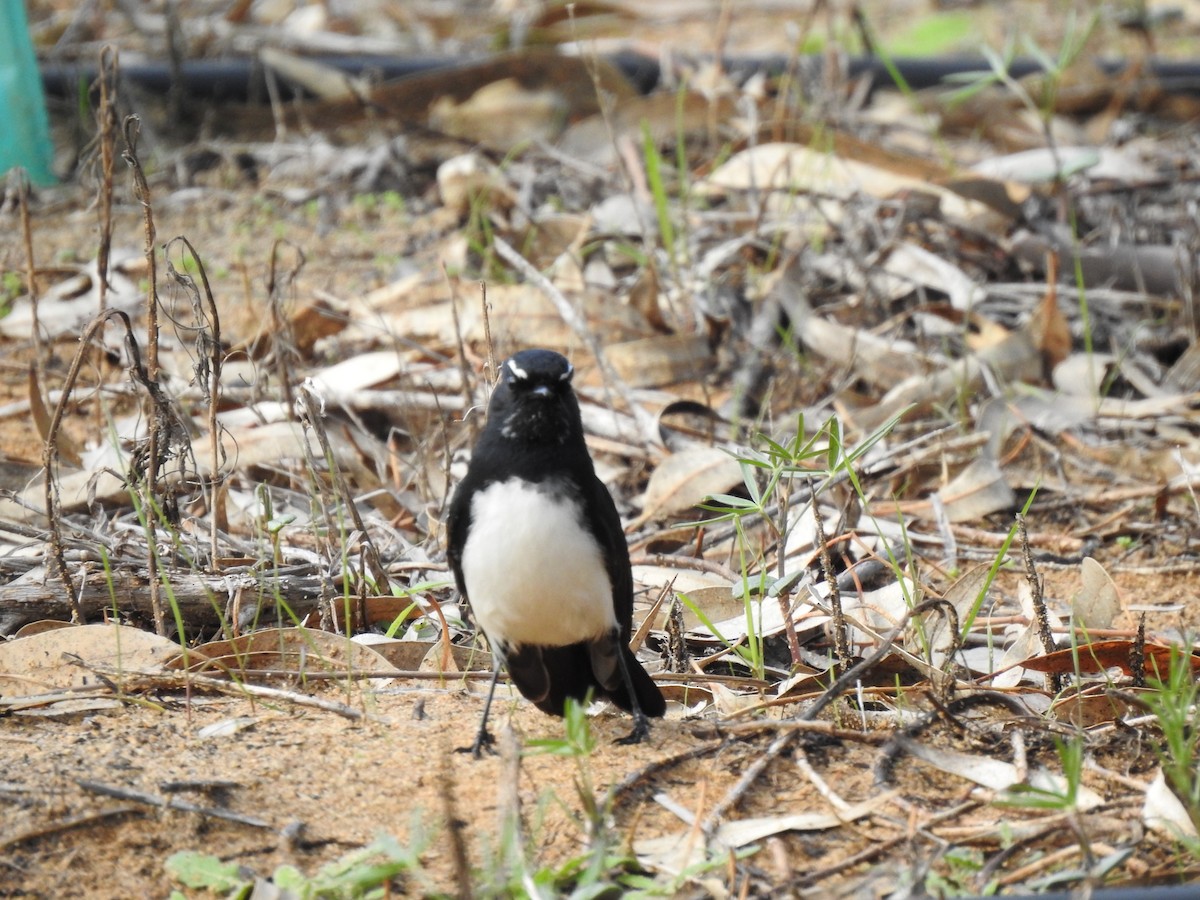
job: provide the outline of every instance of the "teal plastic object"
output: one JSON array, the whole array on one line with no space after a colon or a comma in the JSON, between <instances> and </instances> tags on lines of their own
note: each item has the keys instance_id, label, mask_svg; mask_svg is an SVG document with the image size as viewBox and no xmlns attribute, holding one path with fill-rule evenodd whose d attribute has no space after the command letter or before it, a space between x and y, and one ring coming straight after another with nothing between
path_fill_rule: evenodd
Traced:
<instances>
[{"instance_id":1,"label":"teal plastic object","mask_svg":"<svg viewBox=\"0 0 1200 900\"><path fill-rule=\"evenodd\" d=\"M56 182L51 168L53 152L41 78L31 40L23 0L0 0L0 174L16 166L23 166L33 184L46 185Z\"/></svg>"}]
</instances>

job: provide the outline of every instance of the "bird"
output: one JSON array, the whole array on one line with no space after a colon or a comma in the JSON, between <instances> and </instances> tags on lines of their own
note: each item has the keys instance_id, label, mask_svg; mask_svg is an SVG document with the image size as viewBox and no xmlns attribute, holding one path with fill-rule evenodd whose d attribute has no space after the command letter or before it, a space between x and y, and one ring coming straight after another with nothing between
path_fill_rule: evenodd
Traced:
<instances>
[{"instance_id":1,"label":"bird","mask_svg":"<svg viewBox=\"0 0 1200 900\"><path fill-rule=\"evenodd\" d=\"M635 744L649 736L649 718L665 715L665 697L629 647L633 609L633 583L629 553L620 517L610 492L596 474L585 441L578 400L571 385L574 368L564 356L548 349L523 349L503 362L488 408L486 423L473 449L468 470L455 492L446 517L447 557L458 588L492 647L493 674L472 754L477 758L492 741L487 720L502 665L521 694L546 714L563 716L567 699L606 698L633 716L633 730L617 743Z\"/></svg>"}]
</instances>

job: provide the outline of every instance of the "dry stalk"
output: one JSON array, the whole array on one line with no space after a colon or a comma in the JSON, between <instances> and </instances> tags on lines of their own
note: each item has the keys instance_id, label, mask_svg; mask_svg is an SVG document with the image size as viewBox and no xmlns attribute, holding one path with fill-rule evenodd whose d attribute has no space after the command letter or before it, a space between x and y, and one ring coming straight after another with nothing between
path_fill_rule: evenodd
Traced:
<instances>
[{"instance_id":1,"label":"dry stalk","mask_svg":"<svg viewBox=\"0 0 1200 900\"><path fill-rule=\"evenodd\" d=\"M39 302L40 292L38 288L33 247L31 219L29 209L29 182L25 172L20 172L18 179L18 199L24 247L28 293L31 305L32 336L34 355L34 365L37 379L41 389L45 389L45 357L39 321Z\"/></svg>"},{"instance_id":2,"label":"dry stalk","mask_svg":"<svg viewBox=\"0 0 1200 900\"><path fill-rule=\"evenodd\" d=\"M96 316L81 335L79 345L67 373L59 399L48 427L43 450L43 474L45 502L49 533L51 572L63 581L70 605L72 621L79 623L83 621L78 599L67 569L58 508L58 436L70 396L89 349L97 333L110 318L119 317L125 326L128 346L137 351L128 316L123 312L112 310Z\"/></svg>"},{"instance_id":3,"label":"dry stalk","mask_svg":"<svg viewBox=\"0 0 1200 900\"><path fill-rule=\"evenodd\" d=\"M1135 640L1130 650L1130 670L1134 688L1146 688L1145 648L1146 640L1146 615L1143 611L1139 619Z\"/></svg>"},{"instance_id":4,"label":"dry stalk","mask_svg":"<svg viewBox=\"0 0 1200 900\"><path fill-rule=\"evenodd\" d=\"M282 400L289 408L294 405L294 380L290 365L295 346L291 321L281 313L283 288L293 283L306 262L305 254L297 247L282 240L278 240L273 244L269 265L267 287L269 312L271 320L272 350L283 394ZM285 244L293 248L298 256L297 261L284 272L280 266L280 249Z\"/></svg>"},{"instance_id":5,"label":"dry stalk","mask_svg":"<svg viewBox=\"0 0 1200 900\"><path fill-rule=\"evenodd\" d=\"M117 115L116 108L117 76L119 69L119 51L111 45L106 45L100 50L98 79L100 99L97 113L100 162L100 186L98 199L99 229L99 241L97 257L98 283L98 312L103 314L107 305L108 279L113 229L112 211Z\"/></svg>"},{"instance_id":6,"label":"dry stalk","mask_svg":"<svg viewBox=\"0 0 1200 900\"><path fill-rule=\"evenodd\" d=\"M1028 536L1025 517L1018 512L1016 518L1025 568L1026 579L1031 589L1031 600L1034 611L1038 635L1046 654L1052 653L1057 649L1049 619L1049 612L1045 602L1042 579L1037 572ZM1047 679L1050 689L1055 693L1062 689L1063 677L1057 673L1047 673Z\"/></svg>"},{"instance_id":7,"label":"dry stalk","mask_svg":"<svg viewBox=\"0 0 1200 900\"><path fill-rule=\"evenodd\" d=\"M522 814L520 783L521 777L521 744L511 722L507 721L499 734L500 768L497 804L497 826L501 841L511 840L515 846L517 859L524 858L525 835Z\"/></svg>"},{"instance_id":8,"label":"dry stalk","mask_svg":"<svg viewBox=\"0 0 1200 900\"><path fill-rule=\"evenodd\" d=\"M390 590L390 583L377 549L362 519L344 475L333 454L323 422L323 401L306 385L302 388L300 399L304 413L304 425L311 428L319 443L328 468L335 492L349 517L363 544L362 561L374 582L374 588L378 593L387 594ZM318 468L308 449L309 464L315 478Z\"/></svg>"},{"instance_id":9,"label":"dry stalk","mask_svg":"<svg viewBox=\"0 0 1200 900\"><path fill-rule=\"evenodd\" d=\"M826 538L823 525L823 519L818 503L816 490L810 481L810 501L813 510L816 533L816 541L819 552L823 576L830 589L829 600L832 611L832 624L836 662L834 671L848 664L851 657L848 640L848 629L841 600L839 583L833 568L832 558ZM794 657L799 657L798 647Z\"/></svg>"},{"instance_id":10,"label":"dry stalk","mask_svg":"<svg viewBox=\"0 0 1200 900\"><path fill-rule=\"evenodd\" d=\"M223 430L218 419L221 394L222 355L220 318L206 270L201 257L186 237L178 236L165 246L165 260L169 275L191 296L194 316L198 322L196 341L196 370L197 382L207 406L211 473L208 479L208 502L210 513L210 557L215 563L219 555L219 517L217 511L221 504L220 493L224 478L222 468L226 460L220 439ZM170 262L170 247L176 240L182 243L196 264L203 290L203 305L200 290L190 275L179 273Z\"/></svg>"},{"instance_id":11,"label":"dry stalk","mask_svg":"<svg viewBox=\"0 0 1200 900\"><path fill-rule=\"evenodd\" d=\"M100 165L100 181L98 199L98 216L99 238L97 257L98 282L97 287L98 314L103 314L107 307L107 298L113 229L112 211L117 123L117 78L119 70L119 51L110 44L100 50L98 76L100 100L97 112ZM102 404L96 402L93 420L97 435L103 433L104 425Z\"/></svg>"},{"instance_id":12,"label":"dry stalk","mask_svg":"<svg viewBox=\"0 0 1200 900\"><path fill-rule=\"evenodd\" d=\"M459 365L462 381L461 387L465 412L463 418L468 426L473 442L478 437L480 426L478 417L470 415L474 403L471 367L468 362L459 313L458 305L459 297L456 284L450 276L446 266L443 262L442 270L450 295L450 306L456 341Z\"/></svg>"},{"instance_id":13,"label":"dry stalk","mask_svg":"<svg viewBox=\"0 0 1200 900\"><path fill-rule=\"evenodd\" d=\"M682 674L689 671L689 654L684 636L685 628L682 604L677 595L672 598L666 624L667 642L666 662L664 667L667 672Z\"/></svg>"},{"instance_id":14,"label":"dry stalk","mask_svg":"<svg viewBox=\"0 0 1200 900\"><path fill-rule=\"evenodd\" d=\"M495 348L490 325L490 307L487 297L486 282L480 281L480 299L486 351L485 363L489 381L489 388L494 386L497 368Z\"/></svg>"},{"instance_id":15,"label":"dry stalk","mask_svg":"<svg viewBox=\"0 0 1200 900\"><path fill-rule=\"evenodd\" d=\"M134 184L134 193L143 210L144 252L147 264L149 285L146 307L146 337L147 357L146 376L149 382L157 381L159 366L158 360L159 338L157 278L156 269L156 236L150 190L137 153L137 142L140 132L140 118L134 114L124 119L124 135L125 147L122 157L131 170ZM143 499L144 519L147 542L147 564L155 629L159 635L166 635L166 618L160 593L155 518L159 455L159 423L156 410L153 406L148 411L150 426Z\"/></svg>"}]
</instances>

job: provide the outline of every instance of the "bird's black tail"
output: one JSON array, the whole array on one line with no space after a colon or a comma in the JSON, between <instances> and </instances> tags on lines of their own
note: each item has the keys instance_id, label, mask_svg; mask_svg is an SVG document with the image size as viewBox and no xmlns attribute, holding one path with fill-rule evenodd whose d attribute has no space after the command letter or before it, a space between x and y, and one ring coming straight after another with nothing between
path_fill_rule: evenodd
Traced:
<instances>
[{"instance_id":1,"label":"bird's black tail","mask_svg":"<svg viewBox=\"0 0 1200 900\"><path fill-rule=\"evenodd\" d=\"M626 666L638 704L645 715L651 717L662 717L666 710L665 700L659 688L634 655L627 647L622 646L621 650L626 656ZM604 690L601 692L626 712L633 712L633 705L623 683L618 683L616 690Z\"/></svg>"},{"instance_id":2,"label":"bird's black tail","mask_svg":"<svg viewBox=\"0 0 1200 900\"><path fill-rule=\"evenodd\" d=\"M601 684L593 671L591 655L587 642L561 647L541 647L541 660L548 676L548 692L540 699L530 697L543 712L563 716L566 698L570 697L582 702L591 688L597 698L606 698L627 712L633 712L633 704L621 677L617 674L611 687ZM619 651L626 654L626 662L635 695L643 713L651 717L662 717L666 710L665 699L651 677L632 653L624 646ZM528 697L530 693L523 688L521 677L510 667L510 674L518 688Z\"/></svg>"}]
</instances>

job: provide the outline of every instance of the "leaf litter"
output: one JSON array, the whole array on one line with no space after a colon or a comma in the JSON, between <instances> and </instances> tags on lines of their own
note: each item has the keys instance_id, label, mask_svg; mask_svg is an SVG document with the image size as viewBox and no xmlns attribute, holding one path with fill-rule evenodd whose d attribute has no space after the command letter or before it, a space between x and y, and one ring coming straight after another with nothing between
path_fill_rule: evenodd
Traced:
<instances>
[{"instance_id":1,"label":"leaf litter","mask_svg":"<svg viewBox=\"0 0 1200 900\"><path fill-rule=\"evenodd\" d=\"M1196 739L1173 743L1167 697L1191 717L1196 599L1194 324L1195 181L1186 95L1164 104L1079 62L1022 83L982 79L969 102L951 103L949 90L874 95L854 79L793 82L785 69L747 73L667 58L658 91L643 98L616 67L532 49L388 84L360 81L313 89L323 100L231 107L198 133L147 97L121 99L157 128L146 209L128 201L120 177L91 174L30 199L36 293L20 242L0 242L0 265L23 281L1 329L12 359L4 389L0 699L8 873L33 892L131 896L164 887L171 854L213 846L265 877L286 863L311 872L386 833L426 850L395 884L407 893L492 892L541 876L565 892L585 879L570 863L599 852L601 880L718 895L818 891L885 895L916 879L972 891L1053 883L1159 884L1195 875L1196 782L1171 778ZM576 361L589 443L628 523L638 594L636 649L665 687L672 709L645 746L613 748L620 721L594 710L587 782L564 756L524 752L469 765L453 752L471 729L490 659L448 583L439 524L486 399L490 364L529 344L561 349ZM119 245L139 244L149 208L158 235L188 235L156 262L162 329L155 344L139 323L152 268L137 250L96 251L94 198L110 190ZM562 725L510 700L511 726L527 740L560 733ZM105 298L135 323L74 346ZM336 46L338 31L276 22L292 49ZM174 803L163 784L221 782L213 798ZM281 78L323 79L277 54L266 61ZM96 40L152 43L101 21ZM724 27L747 27L764 13L751 3ZM621 7L620 18L653 27L651 12ZM49 465L55 506L48 520L41 471ZM426 841L431 833L466 842L452 853ZM408 13L434 33L436 14ZM79 352L79 381L62 374Z\"/></svg>"}]
</instances>

